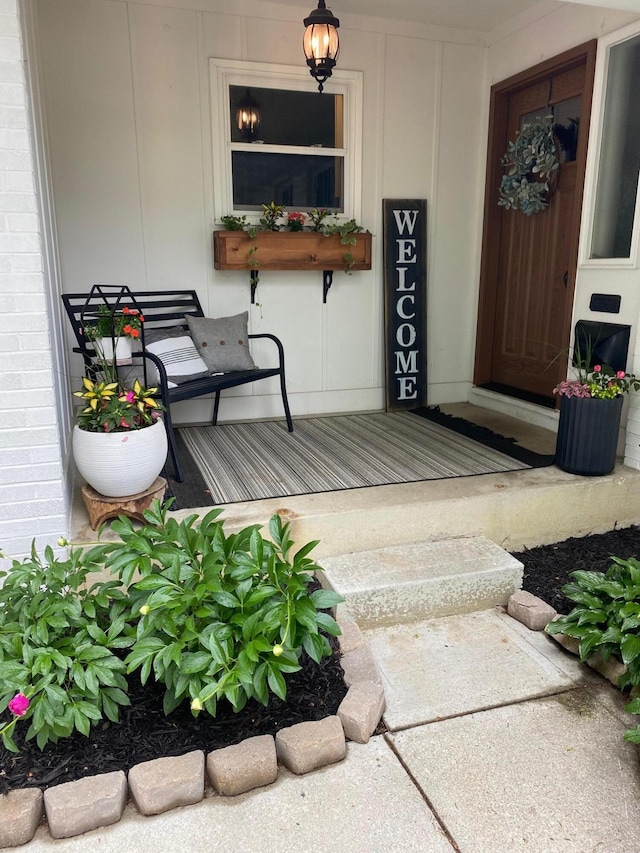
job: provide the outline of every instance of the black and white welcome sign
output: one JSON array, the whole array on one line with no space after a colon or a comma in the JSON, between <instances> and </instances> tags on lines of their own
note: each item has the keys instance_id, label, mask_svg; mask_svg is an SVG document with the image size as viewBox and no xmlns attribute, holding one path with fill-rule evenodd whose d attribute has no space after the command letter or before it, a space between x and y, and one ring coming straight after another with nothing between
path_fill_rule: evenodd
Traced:
<instances>
[{"instance_id":1,"label":"black and white welcome sign","mask_svg":"<svg viewBox=\"0 0 640 853\"><path fill-rule=\"evenodd\" d=\"M383 201L384 239L385 336L386 356L386 410L393 411L416 408L427 403L426 312L426 200L389 200Z\"/></svg>"}]
</instances>

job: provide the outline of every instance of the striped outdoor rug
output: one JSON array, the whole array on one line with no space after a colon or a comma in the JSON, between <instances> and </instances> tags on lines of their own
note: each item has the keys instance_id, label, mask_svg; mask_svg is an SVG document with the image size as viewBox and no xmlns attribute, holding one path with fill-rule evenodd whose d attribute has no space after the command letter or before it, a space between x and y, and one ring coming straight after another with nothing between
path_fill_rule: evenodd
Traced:
<instances>
[{"instance_id":1,"label":"striped outdoor rug","mask_svg":"<svg viewBox=\"0 0 640 853\"><path fill-rule=\"evenodd\" d=\"M328 491L519 470L531 467L470 439L410 413L374 413L295 420L295 432L289 433L282 421L182 428L180 435L193 458L216 504Z\"/></svg>"}]
</instances>

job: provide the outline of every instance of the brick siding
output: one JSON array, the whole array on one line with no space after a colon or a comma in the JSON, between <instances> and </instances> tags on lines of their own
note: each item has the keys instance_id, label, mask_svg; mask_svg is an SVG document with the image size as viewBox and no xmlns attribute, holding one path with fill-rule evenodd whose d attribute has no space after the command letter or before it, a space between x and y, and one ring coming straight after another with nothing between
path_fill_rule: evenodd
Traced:
<instances>
[{"instance_id":1,"label":"brick siding","mask_svg":"<svg viewBox=\"0 0 640 853\"><path fill-rule=\"evenodd\" d=\"M56 407L45 281L41 243L41 233L34 177L34 165L17 0L0 0L0 459L0 551L9 556L18 557L28 553L34 537L39 549L67 533L67 510Z\"/></svg>"}]
</instances>

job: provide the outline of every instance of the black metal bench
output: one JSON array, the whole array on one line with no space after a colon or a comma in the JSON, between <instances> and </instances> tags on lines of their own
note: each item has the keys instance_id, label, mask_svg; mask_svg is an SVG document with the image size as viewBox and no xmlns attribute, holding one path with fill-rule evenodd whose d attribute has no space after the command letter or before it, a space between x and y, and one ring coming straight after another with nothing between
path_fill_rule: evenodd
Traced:
<instances>
[{"instance_id":1,"label":"black metal bench","mask_svg":"<svg viewBox=\"0 0 640 853\"><path fill-rule=\"evenodd\" d=\"M247 335L249 339L267 338L276 344L278 355L278 367L229 372L222 375L204 377L183 382L175 387L169 387L166 369L159 357L143 348L145 330L162 329L184 325L184 315L203 317L204 313L196 292L192 290L170 291L131 291L125 286L95 285L90 292L63 294L62 299L73 328L77 344L72 350L82 355L87 376L94 375L96 367L96 351L84 334L84 325L103 303L111 310L120 310L125 306L137 308L144 317L141 340L143 349L132 357L142 362L146 379L146 360L150 360L158 371L159 381L153 380L158 387L158 395L165 409L164 420L172 463L177 481L183 480L179 461L170 410L171 403L192 399L209 394L215 394L212 421L214 426L217 422L221 390L276 376L279 376L282 399L288 430L294 431L287 397L285 379L284 350L281 342L276 336L267 333Z\"/></svg>"}]
</instances>

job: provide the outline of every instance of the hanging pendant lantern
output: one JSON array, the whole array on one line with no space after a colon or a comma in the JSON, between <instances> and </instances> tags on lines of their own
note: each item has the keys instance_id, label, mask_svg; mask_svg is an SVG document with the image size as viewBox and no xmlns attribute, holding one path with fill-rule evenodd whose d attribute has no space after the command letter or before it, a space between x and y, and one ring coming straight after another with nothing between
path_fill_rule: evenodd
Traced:
<instances>
[{"instance_id":1,"label":"hanging pendant lantern","mask_svg":"<svg viewBox=\"0 0 640 853\"><path fill-rule=\"evenodd\" d=\"M258 102L252 96L249 88L247 88L245 95L239 105L236 114L236 124L239 129L244 140L250 142L256 140L261 122L261 115Z\"/></svg>"},{"instance_id":2,"label":"hanging pendant lantern","mask_svg":"<svg viewBox=\"0 0 640 853\"><path fill-rule=\"evenodd\" d=\"M337 31L340 21L333 15L331 11L326 9L325 0L319 0L317 9L312 11L303 22L306 28L303 38L303 47L307 63L309 66L311 75L319 82L319 92L323 92L323 84L331 75L339 53L339 39Z\"/></svg>"}]
</instances>

